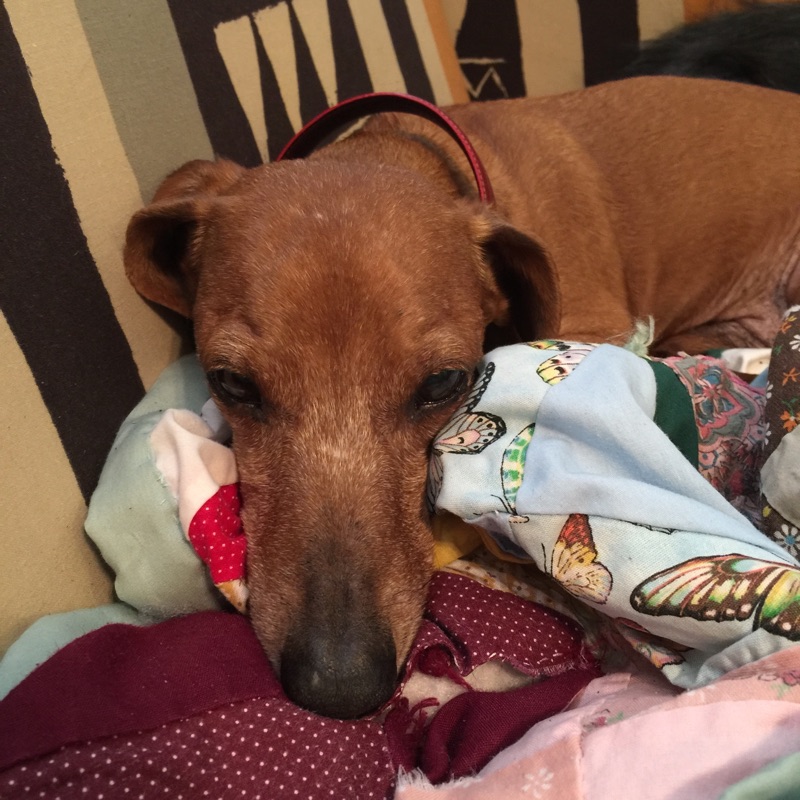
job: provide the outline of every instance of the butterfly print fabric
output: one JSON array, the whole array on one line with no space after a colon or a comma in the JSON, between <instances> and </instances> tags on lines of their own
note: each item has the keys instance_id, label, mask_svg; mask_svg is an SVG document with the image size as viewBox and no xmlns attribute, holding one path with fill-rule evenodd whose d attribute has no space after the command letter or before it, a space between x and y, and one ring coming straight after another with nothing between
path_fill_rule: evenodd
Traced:
<instances>
[{"instance_id":1,"label":"butterfly print fabric","mask_svg":"<svg viewBox=\"0 0 800 800\"><path fill-rule=\"evenodd\" d=\"M571 597L608 617L619 635L677 685L688 688L703 685L729 671L800 640L800 566L791 552L767 536L734 505L736 486L723 494L719 476L741 474L736 465L718 463L708 470L709 429L719 438L727 431L748 431L747 471L758 475L751 462L763 424L763 394L740 381L717 359L682 358L670 391L685 392L682 425L696 426L693 451L675 438L678 425L664 421L663 373L657 381L657 364L616 346L547 340L501 348L486 355L484 368L464 404L435 442L429 496L437 511L450 511L478 528L492 552L514 561L528 561L556 580ZM686 383L686 375L714 376L714 380ZM720 447L733 458L740 451L721 440Z\"/></svg>"}]
</instances>

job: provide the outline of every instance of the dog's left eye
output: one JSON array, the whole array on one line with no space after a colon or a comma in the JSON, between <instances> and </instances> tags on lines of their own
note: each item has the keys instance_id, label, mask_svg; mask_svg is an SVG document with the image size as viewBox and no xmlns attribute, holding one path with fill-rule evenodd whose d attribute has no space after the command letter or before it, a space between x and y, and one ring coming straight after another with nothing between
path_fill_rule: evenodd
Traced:
<instances>
[{"instance_id":1,"label":"dog's left eye","mask_svg":"<svg viewBox=\"0 0 800 800\"><path fill-rule=\"evenodd\" d=\"M211 370L206 376L214 393L226 404L237 404L249 406L255 408L260 408L262 404L261 395L255 383L248 377L227 369Z\"/></svg>"},{"instance_id":2,"label":"dog's left eye","mask_svg":"<svg viewBox=\"0 0 800 800\"><path fill-rule=\"evenodd\" d=\"M466 387L468 379L467 373L462 370L451 370L442 371L428 376L420 385L415 394L415 401L418 406L440 404L453 399L460 395Z\"/></svg>"}]
</instances>

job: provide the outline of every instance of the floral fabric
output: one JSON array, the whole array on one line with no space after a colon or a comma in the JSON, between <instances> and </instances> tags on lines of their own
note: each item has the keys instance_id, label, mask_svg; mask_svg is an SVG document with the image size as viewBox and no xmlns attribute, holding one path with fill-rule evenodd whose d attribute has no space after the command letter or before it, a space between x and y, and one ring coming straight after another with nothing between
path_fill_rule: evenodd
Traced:
<instances>
[{"instance_id":1,"label":"floral fabric","mask_svg":"<svg viewBox=\"0 0 800 800\"><path fill-rule=\"evenodd\" d=\"M794 306L786 313L774 345L768 374L765 441L764 445L765 475L764 490L761 495L761 528L775 541L796 557L800 557L800 517L794 509L794 504L782 502L783 497L798 495L798 486L794 472L793 444L800 434L800 314L800 306ZM777 471L771 468L779 464Z\"/></svg>"},{"instance_id":2,"label":"floral fabric","mask_svg":"<svg viewBox=\"0 0 800 800\"><path fill-rule=\"evenodd\" d=\"M760 473L764 436L764 390L753 387L740 378L717 359L709 357L693 357L685 355L666 359L662 362L672 368L687 390L691 399L698 433L698 470L725 498L757 524L759 517Z\"/></svg>"}]
</instances>

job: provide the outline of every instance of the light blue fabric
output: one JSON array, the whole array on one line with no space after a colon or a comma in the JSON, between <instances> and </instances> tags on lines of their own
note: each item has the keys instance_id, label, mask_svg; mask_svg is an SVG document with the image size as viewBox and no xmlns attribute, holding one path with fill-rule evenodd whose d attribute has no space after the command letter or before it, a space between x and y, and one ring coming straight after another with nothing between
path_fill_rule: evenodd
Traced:
<instances>
[{"instance_id":1,"label":"light blue fabric","mask_svg":"<svg viewBox=\"0 0 800 800\"><path fill-rule=\"evenodd\" d=\"M761 388L765 388L768 383L768 368L757 375L751 382L751 386Z\"/></svg>"},{"instance_id":2,"label":"light blue fabric","mask_svg":"<svg viewBox=\"0 0 800 800\"><path fill-rule=\"evenodd\" d=\"M778 512L784 519L797 524L800 520L800 426L783 434L777 447L765 462L762 471L762 492L770 506Z\"/></svg>"},{"instance_id":3,"label":"light blue fabric","mask_svg":"<svg viewBox=\"0 0 800 800\"><path fill-rule=\"evenodd\" d=\"M623 631L639 628L670 641L638 644L675 684L686 687L702 686L725 672L792 644L800 635L795 622L780 612L800 589L800 571L791 555L759 531L716 491L655 424L656 385L652 369L643 359L618 347L574 345L565 353L556 342L500 348L484 356L485 371L462 408L434 444L433 495L442 472L435 505L489 531L500 550L514 557L528 557L579 599L621 623ZM777 630L784 623L791 629L785 634Z\"/></svg>"},{"instance_id":4,"label":"light blue fabric","mask_svg":"<svg viewBox=\"0 0 800 800\"><path fill-rule=\"evenodd\" d=\"M763 535L699 474L652 421L655 411L655 381L645 360L617 347L603 344L589 354L569 378L552 387L540 403L536 423L536 457L527 465L518 504L542 514L567 514L573 511L656 526L700 532L745 542L770 552L775 557L786 560L790 558L780 546ZM504 357L521 358L517 348ZM574 508L575 496L581 497L581 509Z\"/></svg>"},{"instance_id":5,"label":"light blue fabric","mask_svg":"<svg viewBox=\"0 0 800 800\"><path fill-rule=\"evenodd\" d=\"M732 786L721 796L720 800L798 800L800 796L800 751L772 762L754 774Z\"/></svg>"}]
</instances>

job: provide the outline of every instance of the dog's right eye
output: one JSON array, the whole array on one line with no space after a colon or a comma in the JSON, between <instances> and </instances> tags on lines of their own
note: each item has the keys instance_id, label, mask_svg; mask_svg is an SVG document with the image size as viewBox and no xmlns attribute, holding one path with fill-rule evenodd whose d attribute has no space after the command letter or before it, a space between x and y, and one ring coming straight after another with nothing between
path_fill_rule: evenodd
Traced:
<instances>
[{"instance_id":1,"label":"dog's right eye","mask_svg":"<svg viewBox=\"0 0 800 800\"><path fill-rule=\"evenodd\" d=\"M417 407L442 404L462 394L467 385L468 379L467 373L462 370L451 369L442 371L428 376L418 388L414 399Z\"/></svg>"},{"instance_id":2,"label":"dog's right eye","mask_svg":"<svg viewBox=\"0 0 800 800\"><path fill-rule=\"evenodd\" d=\"M262 404L261 395L255 383L248 377L227 369L211 370L207 375L208 380L214 394L223 402L229 405L243 405L255 408L261 408Z\"/></svg>"}]
</instances>

